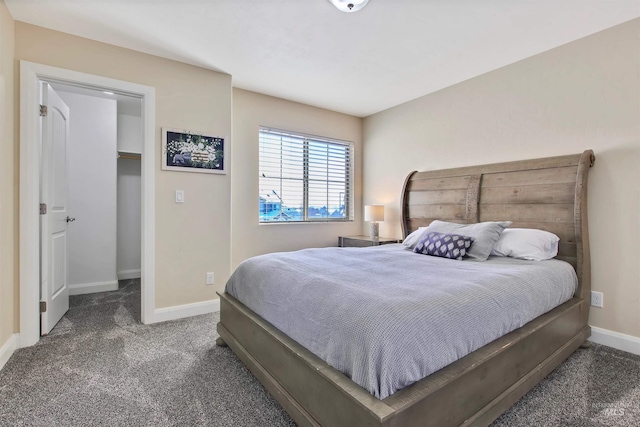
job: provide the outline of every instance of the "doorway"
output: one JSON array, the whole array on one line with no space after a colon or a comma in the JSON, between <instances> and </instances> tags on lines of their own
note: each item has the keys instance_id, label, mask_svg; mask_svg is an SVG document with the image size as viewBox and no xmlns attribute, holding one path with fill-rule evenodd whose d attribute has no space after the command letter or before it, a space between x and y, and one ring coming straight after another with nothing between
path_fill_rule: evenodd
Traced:
<instances>
[{"instance_id":1,"label":"doorway","mask_svg":"<svg viewBox=\"0 0 640 427\"><path fill-rule=\"evenodd\" d=\"M47 109L42 119L42 148L41 203L47 204L47 215L41 215L41 279L42 285L41 298L46 304L46 311L41 314L41 335L47 335L71 305L74 295L99 294L75 300L86 302L109 297L101 292L114 291L140 281L141 229L141 153L142 149L141 98L133 96L54 82L45 82L42 89L42 103ZM56 117L63 115L62 107L56 107L55 102L60 102L68 111L68 120L60 119L66 126L60 126L61 132L52 135L51 128ZM66 139L60 145L64 152L59 156L53 155L56 138ZM56 246L64 247L66 253L55 255ZM54 220L63 212L67 220ZM62 229L63 233L53 234L55 226ZM140 304L138 304L136 320L140 321ZM43 178L46 172L55 179ZM56 166L60 158L64 163ZM65 243L55 245L56 240Z\"/></svg>"},{"instance_id":2,"label":"doorway","mask_svg":"<svg viewBox=\"0 0 640 427\"><path fill-rule=\"evenodd\" d=\"M40 110L42 82L57 83L132 96L140 98L142 106L141 118L142 122L141 199L141 321L146 324L154 323L155 275L155 109L155 88L103 77L29 62L21 60L20 65L20 268L20 310L19 347L31 346L39 341L40 333L40 212L39 208L40 192Z\"/></svg>"}]
</instances>

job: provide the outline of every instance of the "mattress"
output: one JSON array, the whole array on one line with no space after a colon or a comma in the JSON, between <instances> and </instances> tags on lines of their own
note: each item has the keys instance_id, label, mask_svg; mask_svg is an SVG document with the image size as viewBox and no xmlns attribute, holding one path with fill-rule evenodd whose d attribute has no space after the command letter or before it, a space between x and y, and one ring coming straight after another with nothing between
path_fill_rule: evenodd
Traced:
<instances>
[{"instance_id":1,"label":"mattress","mask_svg":"<svg viewBox=\"0 0 640 427\"><path fill-rule=\"evenodd\" d=\"M379 399L383 399L512 331L570 299L576 290L578 281L574 270L570 264L557 260L535 262L502 257L491 257L485 262L452 260L413 253L400 244L364 248L324 248L263 255L249 259L240 264L227 283L226 291L257 314Z\"/></svg>"}]
</instances>

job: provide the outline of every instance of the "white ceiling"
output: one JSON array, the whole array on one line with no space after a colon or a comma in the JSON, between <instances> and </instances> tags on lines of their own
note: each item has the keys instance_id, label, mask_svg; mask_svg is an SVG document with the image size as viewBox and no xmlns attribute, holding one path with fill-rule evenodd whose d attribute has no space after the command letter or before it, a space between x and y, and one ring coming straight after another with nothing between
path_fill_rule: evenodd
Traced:
<instances>
[{"instance_id":1,"label":"white ceiling","mask_svg":"<svg viewBox=\"0 0 640 427\"><path fill-rule=\"evenodd\" d=\"M380 111L635 18L640 17L640 0L371 0L363 10L355 13L341 13L326 0L4 0L12 15L17 20L231 74L236 87L363 117Z\"/></svg>"},{"instance_id":2,"label":"white ceiling","mask_svg":"<svg viewBox=\"0 0 640 427\"><path fill-rule=\"evenodd\" d=\"M133 96L119 93L108 92L87 87L56 82L50 82L51 87L55 90L108 99L112 99L117 101L117 114L121 114L141 117L142 101L140 97Z\"/></svg>"}]
</instances>

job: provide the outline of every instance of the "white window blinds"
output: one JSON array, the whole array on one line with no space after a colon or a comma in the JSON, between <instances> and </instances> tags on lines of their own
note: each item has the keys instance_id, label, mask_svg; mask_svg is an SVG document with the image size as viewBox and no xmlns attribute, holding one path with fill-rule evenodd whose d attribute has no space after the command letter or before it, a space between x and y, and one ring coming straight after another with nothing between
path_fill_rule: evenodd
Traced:
<instances>
[{"instance_id":1,"label":"white window blinds","mask_svg":"<svg viewBox=\"0 0 640 427\"><path fill-rule=\"evenodd\" d=\"M259 139L259 222L273 222L348 221L353 220L352 191L353 183L353 143L325 138L260 127Z\"/></svg>"}]
</instances>

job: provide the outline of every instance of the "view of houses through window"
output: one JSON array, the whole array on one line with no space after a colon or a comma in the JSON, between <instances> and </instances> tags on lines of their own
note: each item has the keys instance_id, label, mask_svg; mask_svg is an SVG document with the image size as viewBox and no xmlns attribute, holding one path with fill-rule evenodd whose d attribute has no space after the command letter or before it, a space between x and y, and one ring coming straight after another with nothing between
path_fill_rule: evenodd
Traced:
<instances>
[{"instance_id":1,"label":"view of houses through window","mask_svg":"<svg viewBox=\"0 0 640 427\"><path fill-rule=\"evenodd\" d=\"M302 221L344 221L353 219L352 206L352 171L353 143L277 130L261 128L259 134L259 222Z\"/></svg>"}]
</instances>

